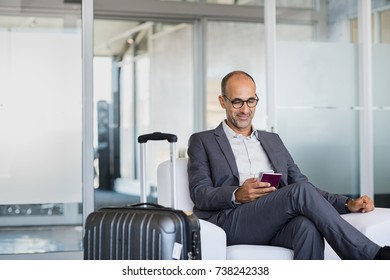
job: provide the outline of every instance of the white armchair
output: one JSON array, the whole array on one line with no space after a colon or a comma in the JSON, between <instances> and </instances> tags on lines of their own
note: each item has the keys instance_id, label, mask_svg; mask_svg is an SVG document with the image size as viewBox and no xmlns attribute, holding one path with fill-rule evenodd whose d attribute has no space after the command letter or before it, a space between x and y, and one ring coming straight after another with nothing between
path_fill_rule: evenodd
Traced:
<instances>
[{"instance_id":1,"label":"white armchair","mask_svg":"<svg viewBox=\"0 0 390 280\"><path fill-rule=\"evenodd\" d=\"M275 246L241 245L226 246L226 234L221 228L207 221L200 220L201 230L201 241L202 259L209 260L219 260L223 259L238 260L260 260L265 259L269 260L282 259L293 259L293 251L289 249ZM341 216L362 232L372 240L382 246L390 244L390 209L384 208L378 208L372 212L364 214L358 213L352 213ZM177 206L178 209L186 211L192 211L193 207L193 203L189 195L187 171L187 158L180 158L176 160ZM170 179L170 162L166 161L158 165L157 179L158 203L165 206L171 206L170 188L171 184ZM325 250L325 259L339 259L336 254L330 246L326 243Z\"/></svg>"}]
</instances>

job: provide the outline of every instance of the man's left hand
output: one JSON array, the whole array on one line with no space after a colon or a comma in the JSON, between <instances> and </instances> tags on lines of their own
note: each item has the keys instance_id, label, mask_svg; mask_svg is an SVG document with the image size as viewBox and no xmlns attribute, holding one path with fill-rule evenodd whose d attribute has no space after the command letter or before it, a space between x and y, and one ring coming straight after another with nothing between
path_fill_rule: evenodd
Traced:
<instances>
[{"instance_id":1,"label":"man's left hand","mask_svg":"<svg viewBox=\"0 0 390 280\"><path fill-rule=\"evenodd\" d=\"M370 197L367 196L367 194L356 199L349 200L347 204L347 206L351 213L352 212L360 212L364 213L369 212L374 210L375 208L374 204Z\"/></svg>"}]
</instances>

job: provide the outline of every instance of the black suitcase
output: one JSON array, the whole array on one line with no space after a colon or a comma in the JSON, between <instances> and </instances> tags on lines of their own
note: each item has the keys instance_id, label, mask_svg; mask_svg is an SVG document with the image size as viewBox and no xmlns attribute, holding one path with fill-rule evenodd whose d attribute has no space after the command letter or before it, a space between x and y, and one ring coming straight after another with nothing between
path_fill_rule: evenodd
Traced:
<instances>
[{"instance_id":1,"label":"black suitcase","mask_svg":"<svg viewBox=\"0 0 390 280\"><path fill-rule=\"evenodd\" d=\"M88 215L85 225L84 241L84 259L89 260L144 260L201 259L200 232L200 226L199 221L193 213L189 213L174 209L176 205L176 194L175 145L177 141L177 137L171 134L153 133L139 136L138 141L141 146L141 204L122 207L104 207ZM170 147L171 173L173 202L172 209L155 204L146 203L146 180L145 147L148 140L168 140Z\"/></svg>"}]
</instances>

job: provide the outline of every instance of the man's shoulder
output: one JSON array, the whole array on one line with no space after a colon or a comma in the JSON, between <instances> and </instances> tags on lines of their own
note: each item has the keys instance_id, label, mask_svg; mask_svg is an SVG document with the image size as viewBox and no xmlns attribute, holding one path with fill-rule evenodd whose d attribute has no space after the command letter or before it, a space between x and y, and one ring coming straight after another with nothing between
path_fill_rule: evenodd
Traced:
<instances>
[{"instance_id":1,"label":"man's shoulder","mask_svg":"<svg viewBox=\"0 0 390 280\"><path fill-rule=\"evenodd\" d=\"M211 130L206 130L198 132L193 133L190 138L191 139L198 138L202 139L212 137L215 133L215 129L209 129Z\"/></svg>"},{"instance_id":2,"label":"man's shoulder","mask_svg":"<svg viewBox=\"0 0 390 280\"><path fill-rule=\"evenodd\" d=\"M202 138L213 137L216 135L220 135L224 133L223 131L222 124L222 122L218 127L211 129L198 132L193 133L191 136L191 138Z\"/></svg>"},{"instance_id":3,"label":"man's shoulder","mask_svg":"<svg viewBox=\"0 0 390 280\"><path fill-rule=\"evenodd\" d=\"M264 143L268 143L273 146L281 144L283 145L283 142L281 138L278 134L274 132L270 132L262 130L257 130L257 136L258 140L264 144Z\"/></svg>"},{"instance_id":4,"label":"man's shoulder","mask_svg":"<svg viewBox=\"0 0 390 280\"><path fill-rule=\"evenodd\" d=\"M257 130L257 134L263 136L276 136L279 134L272 132L271 132L264 130Z\"/></svg>"}]
</instances>

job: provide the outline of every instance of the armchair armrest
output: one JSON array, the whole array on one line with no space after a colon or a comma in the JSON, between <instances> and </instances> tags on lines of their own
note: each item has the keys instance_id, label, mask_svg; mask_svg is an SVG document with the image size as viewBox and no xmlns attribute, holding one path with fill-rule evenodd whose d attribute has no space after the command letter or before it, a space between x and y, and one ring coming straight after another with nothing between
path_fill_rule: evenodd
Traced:
<instances>
[{"instance_id":1,"label":"armchair armrest","mask_svg":"<svg viewBox=\"0 0 390 280\"><path fill-rule=\"evenodd\" d=\"M201 232L200 230L201 240L201 244L202 260L222 260L226 259L226 235L223 229L207 221L199 219L200 223Z\"/></svg>"},{"instance_id":2,"label":"armchair armrest","mask_svg":"<svg viewBox=\"0 0 390 280\"><path fill-rule=\"evenodd\" d=\"M353 213L341 215L348 222L374 242L381 246L388 245L390 244L390 208L377 208L373 211L368 213ZM325 248L325 259L340 259L337 255L329 245L330 244L326 243Z\"/></svg>"},{"instance_id":3,"label":"armchair armrest","mask_svg":"<svg viewBox=\"0 0 390 280\"><path fill-rule=\"evenodd\" d=\"M373 211L368 213L353 213L342 215L342 217L356 228L363 233L369 238L376 243L381 246L390 245L390 208L377 208Z\"/></svg>"}]
</instances>

